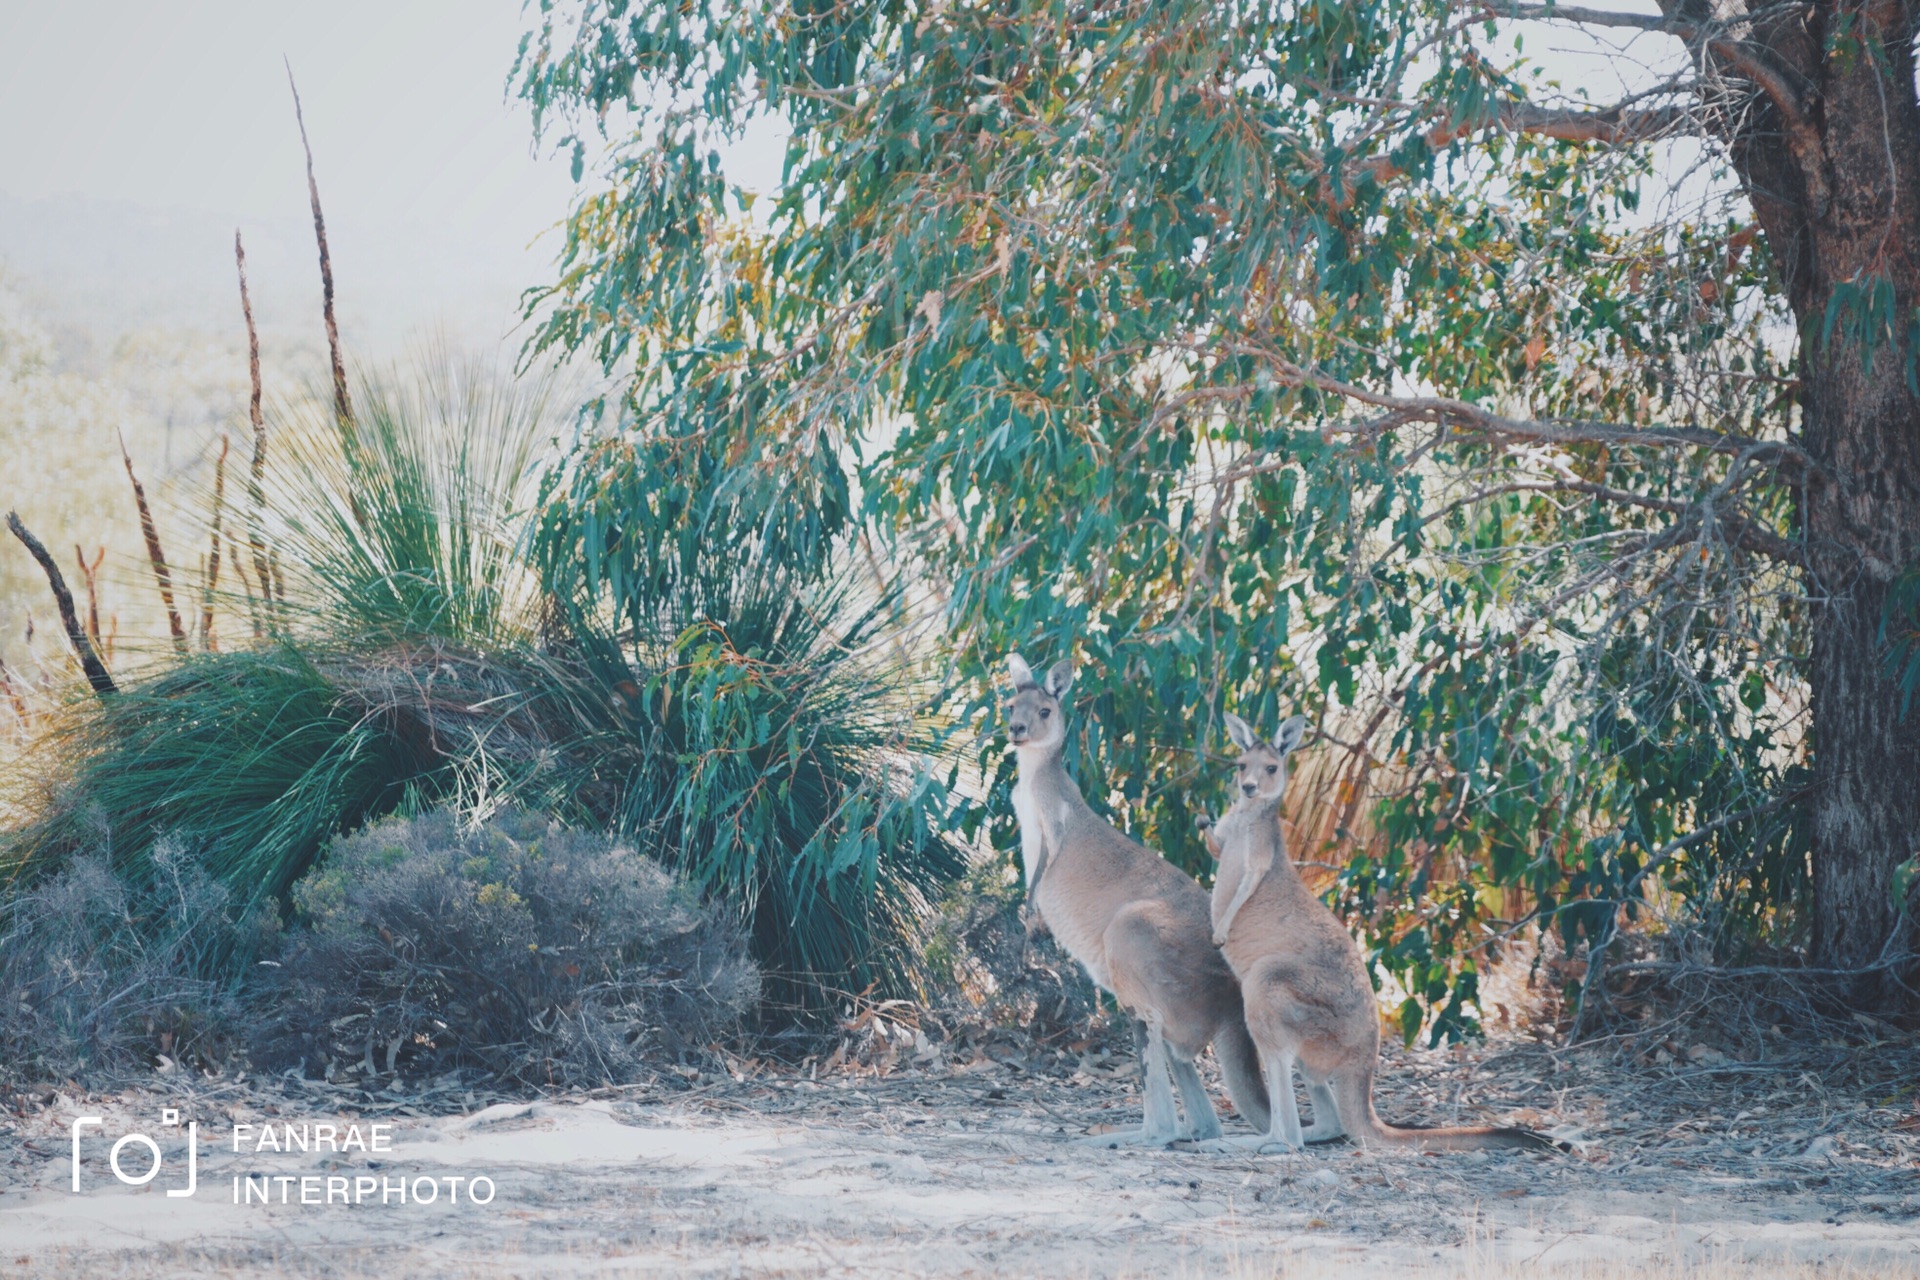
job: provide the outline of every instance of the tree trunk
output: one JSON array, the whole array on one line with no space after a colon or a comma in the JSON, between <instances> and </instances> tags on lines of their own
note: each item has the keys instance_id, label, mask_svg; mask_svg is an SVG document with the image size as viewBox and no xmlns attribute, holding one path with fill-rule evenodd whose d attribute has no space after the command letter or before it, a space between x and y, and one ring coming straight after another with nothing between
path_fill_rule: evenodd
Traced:
<instances>
[{"instance_id":1,"label":"tree trunk","mask_svg":"<svg viewBox=\"0 0 1920 1280\"><path fill-rule=\"evenodd\" d=\"M1881 642L1882 612L1893 577L1920 560L1920 398L1913 390L1909 324L1920 298L1920 109L1916 109L1911 31L1896 10L1848 11L1823 3L1754 30L1755 42L1785 75L1789 93L1770 92L1739 126L1730 147L1800 324L1803 446L1815 465L1799 489L1812 634L1812 963L1823 967L1864 971L1910 947L1916 933L1890 896L1894 869L1920 846L1920 709L1904 718ZM1846 986L1855 1003L1914 1002L1897 972L1882 968ZM1886 22L1871 53L1843 39L1823 49L1827 32L1874 32L1873 21ZM1892 328L1869 322L1874 288L1893 290Z\"/></svg>"},{"instance_id":2,"label":"tree trunk","mask_svg":"<svg viewBox=\"0 0 1920 1280\"><path fill-rule=\"evenodd\" d=\"M1897 913L1891 892L1894 868L1920 846L1920 712L1902 718L1899 696L1886 670L1879 630L1888 586L1883 565L1911 562L1920 531L1920 408L1905 391L1899 352L1882 351L1871 376L1864 373L1857 344L1840 351L1837 341L1826 353L1810 352L1806 423L1808 452L1832 475L1831 483L1810 485L1802 508L1811 564L1813 765L1813 964L1842 969L1867 969L1912 940L1912 929ZM1893 974L1882 972L1854 984L1855 999L1871 1003L1894 994ZM1869 538L1884 549L1878 557L1858 546Z\"/></svg>"}]
</instances>

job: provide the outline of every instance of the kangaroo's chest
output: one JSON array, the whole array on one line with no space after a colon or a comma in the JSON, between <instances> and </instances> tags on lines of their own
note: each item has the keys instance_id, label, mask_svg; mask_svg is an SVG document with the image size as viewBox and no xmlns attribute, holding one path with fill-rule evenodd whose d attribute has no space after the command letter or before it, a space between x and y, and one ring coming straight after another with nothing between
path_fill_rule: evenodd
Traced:
<instances>
[{"instance_id":1,"label":"kangaroo's chest","mask_svg":"<svg viewBox=\"0 0 1920 1280\"><path fill-rule=\"evenodd\" d=\"M1056 846L1066 823L1066 806L1057 798L1050 799L1021 778L1013 788L1012 799L1020 829L1023 866L1031 900L1057 942L1086 970L1094 984L1111 991L1097 913L1092 902L1076 901L1066 882L1072 877L1052 869L1052 862L1062 855ZM1042 875L1042 857L1049 864Z\"/></svg>"},{"instance_id":2,"label":"kangaroo's chest","mask_svg":"<svg viewBox=\"0 0 1920 1280\"><path fill-rule=\"evenodd\" d=\"M1011 796L1020 832L1023 869L1026 881L1031 889L1043 854L1047 846L1047 824L1041 801L1026 779L1016 780Z\"/></svg>"}]
</instances>

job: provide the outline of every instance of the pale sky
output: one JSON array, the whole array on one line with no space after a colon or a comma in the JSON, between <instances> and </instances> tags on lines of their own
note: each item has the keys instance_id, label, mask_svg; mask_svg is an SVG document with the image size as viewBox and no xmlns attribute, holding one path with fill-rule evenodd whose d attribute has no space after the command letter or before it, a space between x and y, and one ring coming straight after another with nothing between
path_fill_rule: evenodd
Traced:
<instances>
[{"instance_id":1,"label":"pale sky","mask_svg":"<svg viewBox=\"0 0 1920 1280\"><path fill-rule=\"evenodd\" d=\"M508 97L506 78L528 18L518 0L171 0L95 0L89 3L0 0L0 207L0 273L75 330L107 335L150 326L226 331L236 320L230 243L236 224L245 232L262 330L311 339L318 297L301 153L281 57L290 57L301 91L332 243L346 341L360 352L386 354L430 331L474 344L517 344L519 291L551 279L560 222L576 193L564 159L535 153L527 111ZM1665 54L1663 38L1619 33L1604 56L1577 31L1528 23L1528 50L1571 85L1605 98L1646 75L1639 58ZM763 191L777 183L782 139L771 129L727 151L730 177Z\"/></svg>"},{"instance_id":2,"label":"pale sky","mask_svg":"<svg viewBox=\"0 0 1920 1280\"><path fill-rule=\"evenodd\" d=\"M574 189L564 162L535 155L527 112L506 96L506 79L524 23L517 0L329 0L324 4L203 0L193 3L0 3L0 267L111 323L120 307L136 317L216 319L232 308L232 227L246 231L258 273L257 302L269 320L306 313L310 299L281 297L298 285L316 297L303 165L282 56L290 57L303 99L346 320L373 346L438 323L478 336L507 331L519 289L546 279L557 241L540 235L564 216Z\"/></svg>"}]
</instances>

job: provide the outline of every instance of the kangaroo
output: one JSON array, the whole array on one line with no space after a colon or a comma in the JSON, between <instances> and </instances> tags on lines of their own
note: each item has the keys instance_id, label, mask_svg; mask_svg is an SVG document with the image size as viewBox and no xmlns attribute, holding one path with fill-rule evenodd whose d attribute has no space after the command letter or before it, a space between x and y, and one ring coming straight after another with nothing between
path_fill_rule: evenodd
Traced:
<instances>
[{"instance_id":1,"label":"kangaroo","mask_svg":"<svg viewBox=\"0 0 1920 1280\"><path fill-rule=\"evenodd\" d=\"M1007 707L1008 727L1019 765L1013 795L1030 907L1091 979L1146 1025L1143 1066L1145 1115L1140 1129L1082 1139L1094 1145L1164 1145L1177 1139L1218 1139L1221 1125L1192 1060L1212 1042L1236 1108L1260 1131L1271 1124L1256 1051L1243 1019L1240 991L1219 950L1208 941L1207 895L1193 879L1092 812L1061 762L1066 733L1063 702L1074 678L1070 662L1055 664L1042 684L1018 654L1007 659L1015 693ZM1185 1123L1177 1121L1169 1074L1179 1093Z\"/></svg>"},{"instance_id":2,"label":"kangaroo","mask_svg":"<svg viewBox=\"0 0 1920 1280\"><path fill-rule=\"evenodd\" d=\"M1261 741L1245 721L1228 713L1227 732L1241 753L1236 764L1237 799L1219 823L1201 822L1207 846L1220 863L1211 901L1213 936L1241 984L1247 1025L1258 1047L1272 1109L1267 1133L1228 1142L1262 1151L1277 1145L1293 1149L1348 1133L1360 1144L1444 1150L1556 1147L1546 1136L1518 1128L1468 1127L1413 1129L1385 1125L1375 1111L1371 1094L1380 1038L1378 1006L1356 943L1332 912L1308 889L1287 853L1278 810L1288 776L1287 757L1302 740L1307 721L1297 716L1286 721L1271 742ZM1303 1133L1292 1088L1296 1065L1309 1087L1316 1122Z\"/></svg>"}]
</instances>

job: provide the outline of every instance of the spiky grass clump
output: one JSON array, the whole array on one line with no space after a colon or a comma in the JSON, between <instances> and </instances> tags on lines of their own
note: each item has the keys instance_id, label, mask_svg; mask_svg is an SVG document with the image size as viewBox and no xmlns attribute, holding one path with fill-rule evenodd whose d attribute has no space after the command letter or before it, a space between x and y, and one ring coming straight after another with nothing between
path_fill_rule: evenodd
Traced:
<instances>
[{"instance_id":1,"label":"spiky grass clump","mask_svg":"<svg viewBox=\"0 0 1920 1280\"><path fill-rule=\"evenodd\" d=\"M428 358L403 377L361 381L354 420L343 424L317 396L283 409L274 434L277 462L265 495L274 517L274 543L293 576L287 590L295 622L329 634L430 636L477 645L525 641L536 619L539 587L520 554L526 513L534 499L541 457L553 444L552 379L540 375L516 382L485 367Z\"/></svg>"},{"instance_id":2,"label":"spiky grass clump","mask_svg":"<svg viewBox=\"0 0 1920 1280\"><path fill-rule=\"evenodd\" d=\"M908 674L875 657L874 639L890 618L884 603L860 603L843 583L798 590L743 559L699 608L684 599L622 636L582 646L580 660L593 695L569 710L582 732L558 779L578 806L621 831L742 912L774 1000L811 1007L873 988L889 995L918 994L925 929L934 901L967 870L964 849L948 832L950 797L927 763L938 744L934 725L917 715Z\"/></svg>"},{"instance_id":3,"label":"spiky grass clump","mask_svg":"<svg viewBox=\"0 0 1920 1280\"><path fill-rule=\"evenodd\" d=\"M438 800L452 782L450 753L432 725L433 704L454 665L437 659L438 649L375 649L285 638L257 649L189 656L110 697L74 705L42 743L58 765L61 784L40 818L11 836L22 857L45 863L105 845L120 872L140 883L150 878L150 853L167 832L191 833L207 869L248 906L282 898L332 836L407 804Z\"/></svg>"}]
</instances>

